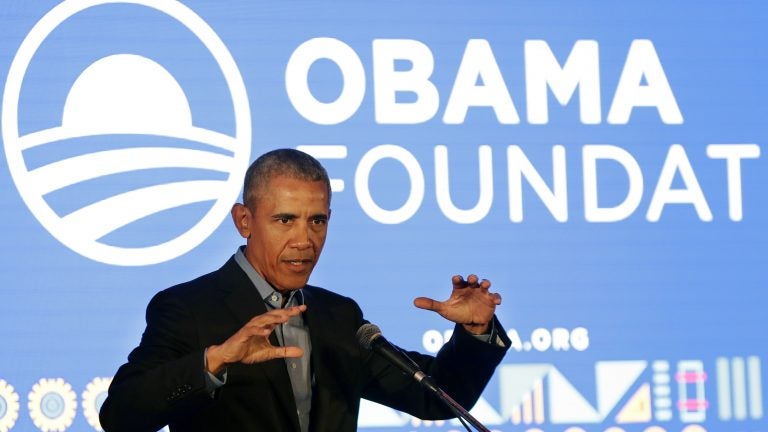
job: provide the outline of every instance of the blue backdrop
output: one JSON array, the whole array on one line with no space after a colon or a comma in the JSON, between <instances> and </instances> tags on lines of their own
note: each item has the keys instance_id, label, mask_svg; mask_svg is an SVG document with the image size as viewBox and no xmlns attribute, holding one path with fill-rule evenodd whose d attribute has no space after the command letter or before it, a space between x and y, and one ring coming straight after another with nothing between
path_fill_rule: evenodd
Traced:
<instances>
[{"instance_id":1,"label":"blue backdrop","mask_svg":"<svg viewBox=\"0 0 768 432\"><path fill-rule=\"evenodd\" d=\"M239 196L243 169L261 153L277 147L298 147L319 157L334 180L333 211L325 252L310 281L354 298L390 340L408 348L435 353L452 328L444 319L411 306L415 296L447 297L451 275L475 273L490 280L504 299L497 312L514 344L472 414L498 431L724 431L765 429L764 365L768 355L765 280L768 211L764 108L768 8L761 2L456 2L403 2L123 1L66 1L4 2L0 12L0 82L3 86L0 183L3 243L0 247L0 430L100 430L96 416L111 376L141 338L146 303L158 290L214 270L241 244L227 213ZM361 430L458 430L457 423L428 423L374 404L362 405Z\"/></svg>"}]
</instances>

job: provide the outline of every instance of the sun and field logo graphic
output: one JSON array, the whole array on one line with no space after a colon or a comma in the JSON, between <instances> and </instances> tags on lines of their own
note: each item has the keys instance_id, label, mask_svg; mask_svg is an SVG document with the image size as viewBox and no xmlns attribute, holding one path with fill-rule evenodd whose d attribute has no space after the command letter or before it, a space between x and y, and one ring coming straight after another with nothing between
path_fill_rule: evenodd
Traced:
<instances>
[{"instance_id":1,"label":"sun and field logo graphic","mask_svg":"<svg viewBox=\"0 0 768 432\"><path fill-rule=\"evenodd\" d=\"M41 224L58 240L73 251L93 260L113 265L136 266L159 263L181 256L201 244L223 222L238 194L251 151L250 109L243 79L230 52L212 28L191 10L177 1L126 0L122 1L68 0L56 6L35 24L15 55L7 77L2 102L2 136L9 169L22 199ZM176 39L188 38L170 49L159 50L162 44L152 43L152 32ZM126 13L153 14L146 30ZM112 36L114 27L133 24L136 35ZM158 23L165 23L174 33L168 36ZM227 118L213 125L210 119L218 116ZM109 26L110 8L113 14L113 27ZM202 115L191 109L201 106ZM92 47L95 54L82 54ZM85 45L80 37L89 37ZM191 79L183 75L197 73ZM82 28L94 24L95 29Z\"/></svg>"}]
</instances>

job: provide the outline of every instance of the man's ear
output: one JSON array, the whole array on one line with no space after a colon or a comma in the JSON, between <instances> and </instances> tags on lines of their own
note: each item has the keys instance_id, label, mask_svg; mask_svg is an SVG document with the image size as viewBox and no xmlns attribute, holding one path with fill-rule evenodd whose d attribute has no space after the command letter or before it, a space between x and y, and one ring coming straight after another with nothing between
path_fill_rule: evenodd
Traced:
<instances>
[{"instance_id":1,"label":"man's ear","mask_svg":"<svg viewBox=\"0 0 768 432\"><path fill-rule=\"evenodd\" d=\"M231 216L234 224L236 228L240 235L244 238L249 238L251 233L251 228L249 225L251 218L251 213L250 209L246 206L240 203L235 203L231 210Z\"/></svg>"}]
</instances>

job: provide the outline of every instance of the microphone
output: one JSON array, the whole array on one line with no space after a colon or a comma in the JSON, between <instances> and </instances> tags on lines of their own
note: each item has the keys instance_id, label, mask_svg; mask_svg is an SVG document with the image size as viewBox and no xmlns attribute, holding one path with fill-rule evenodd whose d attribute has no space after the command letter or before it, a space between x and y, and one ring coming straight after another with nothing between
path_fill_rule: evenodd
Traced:
<instances>
[{"instance_id":1,"label":"microphone","mask_svg":"<svg viewBox=\"0 0 768 432\"><path fill-rule=\"evenodd\" d=\"M420 384L433 392L441 392L432 378L424 373L414 361L410 358L401 350L384 338L379 327L371 323L365 323L357 331L356 336L359 343L365 349L371 350L380 355L396 366L408 375L413 377Z\"/></svg>"},{"instance_id":2,"label":"microphone","mask_svg":"<svg viewBox=\"0 0 768 432\"><path fill-rule=\"evenodd\" d=\"M366 349L371 350L380 355L409 375L440 399L452 411L469 432L469 429L464 420L466 420L476 428L479 432L492 432L484 426L465 409L448 395L448 394L438 387L432 378L421 371L418 365L401 350L392 344L382 336L381 332L378 326L370 323L365 323L359 328L356 333L357 340L362 347Z\"/></svg>"}]
</instances>

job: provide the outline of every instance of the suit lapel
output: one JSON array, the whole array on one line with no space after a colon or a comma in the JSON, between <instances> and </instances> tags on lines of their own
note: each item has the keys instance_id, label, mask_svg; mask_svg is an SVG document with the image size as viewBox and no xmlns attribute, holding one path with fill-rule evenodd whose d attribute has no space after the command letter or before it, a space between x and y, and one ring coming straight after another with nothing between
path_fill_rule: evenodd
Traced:
<instances>
[{"instance_id":1,"label":"suit lapel","mask_svg":"<svg viewBox=\"0 0 768 432\"><path fill-rule=\"evenodd\" d=\"M225 290L224 302L236 318L240 328L254 317L266 313L267 309L257 290L253 285L250 280L234 259L230 259L223 268L220 289ZM294 426L294 430L299 431L300 427L298 421L297 410L290 380L284 359L275 359L265 362L256 364L247 368L255 373L263 373L270 382L274 392L290 417ZM279 345L274 331L270 336L270 342L275 346Z\"/></svg>"}]
</instances>

